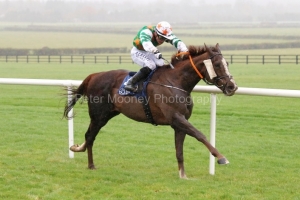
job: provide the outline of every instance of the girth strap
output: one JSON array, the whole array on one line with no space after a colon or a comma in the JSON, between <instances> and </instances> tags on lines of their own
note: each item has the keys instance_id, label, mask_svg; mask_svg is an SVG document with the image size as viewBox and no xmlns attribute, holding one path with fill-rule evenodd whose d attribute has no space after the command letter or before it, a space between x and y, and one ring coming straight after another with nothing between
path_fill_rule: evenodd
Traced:
<instances>
[{"instance_id":1,"label":"girth strap","mask_svg":"<svg viewBox=\"0 0 300 200\"><path fill-rule=\"evenodd\" d=\"M149 104L149 103L146 98L147 98L146 96L142 96L142 103L143 107L146 117L151 123L153 125L157 126L157 125L153 118Z\"/></svg>"}]
</instances>

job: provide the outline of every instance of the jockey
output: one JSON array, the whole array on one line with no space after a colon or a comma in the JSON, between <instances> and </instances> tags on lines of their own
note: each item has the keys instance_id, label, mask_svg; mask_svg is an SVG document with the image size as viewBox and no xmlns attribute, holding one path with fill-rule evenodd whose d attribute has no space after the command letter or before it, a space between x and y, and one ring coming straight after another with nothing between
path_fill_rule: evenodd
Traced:
<instances>
[{"instance_id":1,"label":"jockey","mask_svg":"<svg viewBox=\"0 0 300 200\"><path fill-rule=\"evenodd\" d=\"M133 92L137 92L137 87L133 86L141 80L146 78L157 66L164 66L164 61L161 54L156 47L164 43L165 42L169 43L179 50L179 52L187 52L188 50L185 44L172 33L172 27L167 21L163 21L158 23L155 27L153 26L144 26L137 34L134 39L133 43L133 47L131 51L131 57L134 63L138 64L142 67L135 75L128 80L125 86L125 89Z\"/></svg>"}]
</instances>

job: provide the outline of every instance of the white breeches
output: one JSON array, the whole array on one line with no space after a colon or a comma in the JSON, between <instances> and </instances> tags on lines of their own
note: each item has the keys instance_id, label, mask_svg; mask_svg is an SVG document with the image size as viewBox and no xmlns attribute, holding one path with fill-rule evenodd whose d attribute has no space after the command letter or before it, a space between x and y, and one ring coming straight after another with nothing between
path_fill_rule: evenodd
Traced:
<instances>
[{"instance_id":1,"label":"white breeches","mask_svg":"<svg viewBox=\"0 0 300 200\"><path fill-rule=\"evenodd\" d=\"M143 50L139 50L135 47L133 47L131 51L131 57L134 63L135 63L142 67L148 67L153 70L158 66L160 66L159 67L164 65L164 60L162 59L157 59L153 53L144 51Z\"/></svg>"}]
</instances>

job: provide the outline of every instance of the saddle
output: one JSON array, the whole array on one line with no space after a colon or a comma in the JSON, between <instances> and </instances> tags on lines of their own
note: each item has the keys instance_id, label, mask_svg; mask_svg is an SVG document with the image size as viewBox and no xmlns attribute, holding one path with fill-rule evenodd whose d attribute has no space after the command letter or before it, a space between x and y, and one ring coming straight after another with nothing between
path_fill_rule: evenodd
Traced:
<instances>
[{"instance_id":1,"label":"saddle","mask_svg":"<svg viewBox=\"0 0 300 200\"><path fill-rule=\"evenodd\" d=\"M138 88L137 92L133 92L129 91L124 88L125 84L136 72L129 72L127 76L124 79L118 91L118 94L124 96L134 96L142 103L145 114L147 118L150 123L156 126L157 125L154 120L153 118L149 104L147 92L147 86L152 77L155 70L153 70L146 79L142 80L135 85L135 86L139 87Z\"/></svg>"}]
</instances>

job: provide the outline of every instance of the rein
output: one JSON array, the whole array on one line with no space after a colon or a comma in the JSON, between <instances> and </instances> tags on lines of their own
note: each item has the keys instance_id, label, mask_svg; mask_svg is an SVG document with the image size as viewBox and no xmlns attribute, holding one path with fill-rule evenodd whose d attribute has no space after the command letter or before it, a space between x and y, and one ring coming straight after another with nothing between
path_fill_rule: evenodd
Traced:
<instances>
[{"instance_id":1,"label":"rein","mask_svg":"<svg viewBox=\"0 0 300 200\"><path fill-rule=\"evenodd\" d=\"M190 54L189 53L190 52L181 52L177 54L176 53L176 57L182 55L187 55L188 53L189 57L190 61L192 66L201 79L203 79L203 76L202 75L196 67L194 63Z\"/></svg>"}]
</instances>

